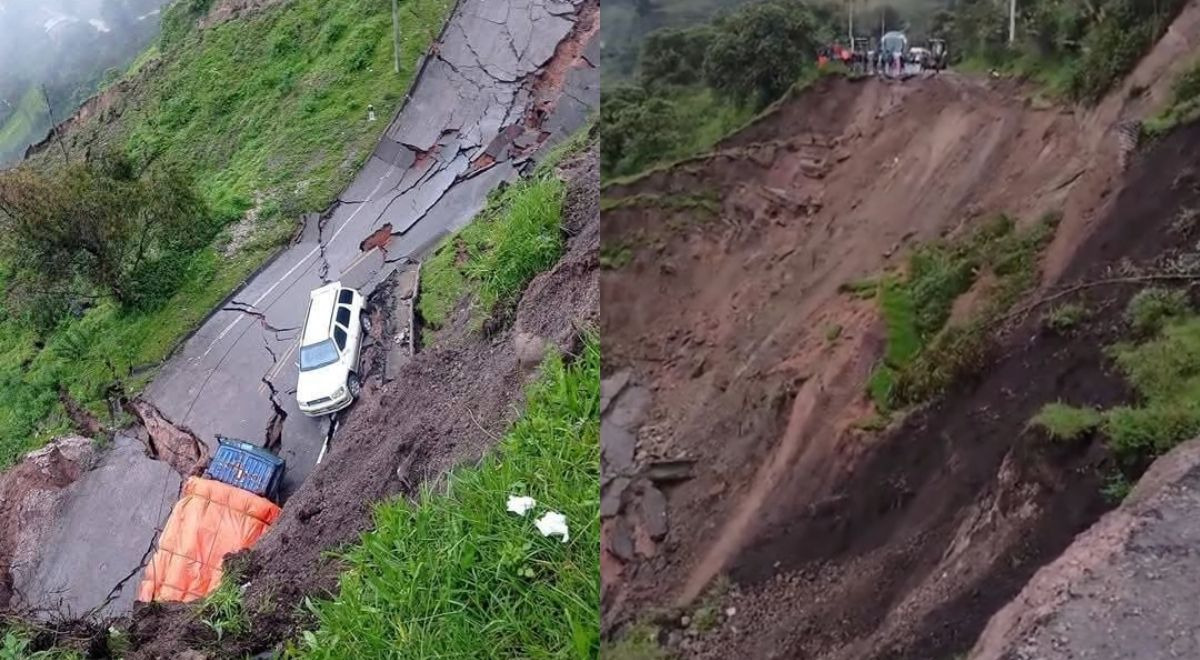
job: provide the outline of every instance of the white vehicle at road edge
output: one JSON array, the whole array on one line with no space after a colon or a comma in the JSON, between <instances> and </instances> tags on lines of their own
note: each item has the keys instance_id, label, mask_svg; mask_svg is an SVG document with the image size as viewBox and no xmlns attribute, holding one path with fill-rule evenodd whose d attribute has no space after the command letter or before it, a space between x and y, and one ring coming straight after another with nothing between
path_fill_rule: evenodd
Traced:
<instances>
[{"instance_id":1,"label":"white vehicle at road edge","mask_svg":"<svg viewBox=\"0 0 1200 660\"><path fill-rule=\"evenodd\" d=\"M307 416L321 416L339 411L350 405L360 393L361 383L358 372L362 339L367 322L363 314L364 298L358 291L342 286L340 282L333 282L312 291L300 340L296 396L299 409Z\"/></svg>"}]
</instances>

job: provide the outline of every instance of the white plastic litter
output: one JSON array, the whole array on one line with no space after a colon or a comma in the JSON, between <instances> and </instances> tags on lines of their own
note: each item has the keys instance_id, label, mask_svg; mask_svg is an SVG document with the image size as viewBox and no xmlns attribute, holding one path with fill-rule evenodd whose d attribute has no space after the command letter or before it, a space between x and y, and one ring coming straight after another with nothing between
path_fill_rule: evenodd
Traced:
<instances>
[{"instance_id":1,"label":"white plastic litter","mask_svg":"<svg viewBox=\"0 0 1200 660\"><path fill-rule=\"evenodd\" d=\"M531 497L510 495L507 502L507 510L518 515L523 516L536 505L536 501Z\"/></svg>"},{"instance_id":2,"label":"white plastic litter","mask_svg":"<svg viewBox=\"0 0 1200 660\"><path fill-rule=\"evenodd\" d=\"M568 542L569 538L569 532L566 518L563 514L551 511L543 515L535 524L543 536L548 537L557 535L562 537L562 543Z\"/></svg>"}]
</instances>

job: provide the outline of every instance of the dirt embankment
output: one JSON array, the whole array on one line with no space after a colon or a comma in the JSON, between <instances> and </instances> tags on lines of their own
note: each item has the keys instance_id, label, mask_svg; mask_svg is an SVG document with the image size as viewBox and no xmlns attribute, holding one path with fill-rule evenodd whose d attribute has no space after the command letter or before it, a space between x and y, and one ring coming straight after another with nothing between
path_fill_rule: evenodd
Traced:
<instances>
[{"instance_id":1,"label":"dirt embankment","mask_svg":"<svg viewBox=\"0 0 1200 660\"><path fill-rule=\"evenodd\" d=\"M372 505L386 498L415 494L422 483L436 479L454 465L476 459L498 440L518 408L523 383L535 373L536 360L527 360L531 346L576 352L582 329L598 323L598 165L595 145L588 152L563 164L562 172L569 182L563 217L568 250L555 267L535 278L525 291L512 323L483 338L470 330L465 314L432 346L407 362L390 382L369 382L346 427L339 432L326 459L289 501L279 522L254 550L233 560L249 586L242 597L252 622L245 637L221 641L222 657L268 650L281 641L296 638L307 621L298 620L302 598L326 596L335 588L340 564L325 554L355 540L370 526ZM155 606L135 610L130 633L138 658L176 657L188 648L214 648L213 632L201 623L193 607Z\"/></svg>"},{"instance_id":2,"label":"dirt embankment","mask_svg":"<svg viewBox=\"0 0 1200 660\"><path fill-rule=\"evenodd\" d=\"M1107 508L1098 490L1107 455L1098 444L1053 450L1025 424L1049 400L1109 405L1130 395L1117 376L1106 372L1102 349L1120 335L1119 313L1133 289L1095 290L1088 299L1101 321L1069 339L1042 331L1036 314L1008 329L979 376L960 382L941 400L882 433L857 428L871 413L863 395L865 378L882 351L883 332L874 303L838 293L838 286L899 264L907 245L970 227L984 215L1003 211L1026 223L1049 211L1065 214L1044 267L1063 280L1098 277L1122 258L1147 263L1192 239L1165 231L1178 207L1195 203L1189 188L1170 189L1159 172L1180 170L1182 156L1164 145L1136 164L1124 193L1113 196L1121 179L1112 124L1096 118L1106 111L1119 120L1128 103L1085 113L1033 107L1012 82L989 84L949 75L899 85L826 79L723 145L723 152L607 189L603 253L620 267L601 273L606 377L623 371L652 398L633 434L635 463L684 458L694 462L694 478L664 487L669 528L659 544L637 548L641 493L606 472L603 610L607 633L657 607L719 605L714 629L664 619L663 641L690 657L931 658L968 650L990 616ZM721 574L733 579L728 594L705 594ZM609 435L603 435L606 469L614 463ZM632 544L615 532L622 526L633 533ZM627 489L614 499L614 483Z\"/></svg>"}]
</instances>

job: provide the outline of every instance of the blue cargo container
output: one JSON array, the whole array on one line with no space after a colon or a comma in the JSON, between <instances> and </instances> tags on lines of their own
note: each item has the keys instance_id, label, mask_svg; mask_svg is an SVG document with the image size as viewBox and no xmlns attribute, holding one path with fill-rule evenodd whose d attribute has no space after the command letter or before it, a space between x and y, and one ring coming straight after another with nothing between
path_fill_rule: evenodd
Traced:
<instances>
[{"instance_id":1,"label":"blue cargo container","mask_svg":"<svg viewBox=\"0 0 1200 660\"><path fill-rule=\"evenodd\" d=\"M218 449L203 476L248 491L276 502L285 470L285 461L264 449L242 441L218 436Z\"/></svg>"}]
</instances>

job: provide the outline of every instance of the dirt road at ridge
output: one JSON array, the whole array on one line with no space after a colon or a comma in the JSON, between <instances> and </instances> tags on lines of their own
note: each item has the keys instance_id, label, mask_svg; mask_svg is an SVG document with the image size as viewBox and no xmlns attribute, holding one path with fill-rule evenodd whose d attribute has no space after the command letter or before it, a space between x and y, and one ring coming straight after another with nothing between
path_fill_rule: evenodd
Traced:
<instances>
[{"instance_id":1,"label":"dirt road at ridge","mask_svg":"<svg viewBox=\"0 0 1200 660\"><path fill-rule=\"evenodd\" d=\"M168 418L212 445L218 433L263 445L269 425L283 415L280 454L288 463L285 497L310 474L331 425L329 418L313 419L300 414L294 397L296 341L310 290L333 280L368 291L411 257L420 257L444 235L465 225L485 204L487 193L582 124L599 104L598 4L592 0L461 0L429 57L405 107L395 117L358 175L327 213L308 217L298 240L249 281L169 359L143 395ZM160 464L122 443L72 486L54 544L46 544L37 564L15 578L24 604L78 614L103 604L115 585L143 563L143 553L170 510L159 502L173 501L179 480L163 478ZM113 510L115 503L96 494L115 491L145 493L137 515ZM136 578L114 595L104 612L118 614L131 606ZM384 248L360 249L365 238L389 224L391 236ZM85 558L72 540L89 539ZM119 459L122 470L105 469Z\"/></svg>"}]
</instances>

